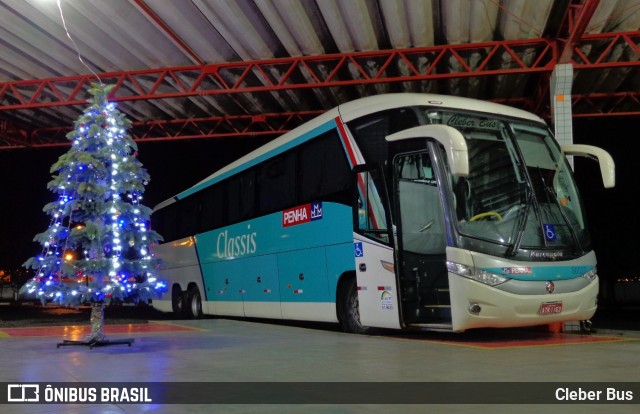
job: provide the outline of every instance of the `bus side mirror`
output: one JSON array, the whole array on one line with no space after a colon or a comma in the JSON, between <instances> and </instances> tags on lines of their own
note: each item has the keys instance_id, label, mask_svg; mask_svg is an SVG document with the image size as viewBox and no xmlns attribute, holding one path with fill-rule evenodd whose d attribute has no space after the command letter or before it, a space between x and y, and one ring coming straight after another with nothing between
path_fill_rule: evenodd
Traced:
<instances>
[{"instance_id":1,"label":"bus side mirror","mask_svg":"<svg viewBox=\"0 0 640 414\"><path fill-rule=\"evenodd\" d=\"M455 128L445 125L423 125L395 133L386 137L386 141L390 142L414 138L433 138L444 146L451 172L454 176L465 177L469 175L469 165L467 144L462 134Z\"/></svg>"},{"instance_id":2,"label":"bus side mirror","mask_svg":"<svg viewBox=\"0 0 640 414\"><path fill-rule=\"evenodd\" d=\"M565 155L583 156L584 157L592 158L598 161L600 167L604 188L613 188L615 185L615 164L610 154L606 151L600 148L591 145L573 144L568 145L562 145L561 148Z\"/></svg>"}]
</instances>

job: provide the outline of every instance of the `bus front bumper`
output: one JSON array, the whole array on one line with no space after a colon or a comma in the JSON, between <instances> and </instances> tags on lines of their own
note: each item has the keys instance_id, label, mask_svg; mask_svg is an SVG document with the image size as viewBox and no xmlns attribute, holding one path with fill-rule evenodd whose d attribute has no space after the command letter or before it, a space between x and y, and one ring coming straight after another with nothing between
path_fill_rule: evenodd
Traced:
<instances>
[{"instance_id":1,"label":"bus front bumper","mask_svg":"<svg viewBox=\"0 0 640 414\"><path fill-rule=\"evenodd\" d=\"M599 286L597 277L585 287L575 292L539 295L519 295L503 291L475 281L450 273L449 279L452 315L452 331L459 332L474 328L501 328L543 325L559 322L580 321L590 319L596 311Z\"/></svg>"}]
</instances>

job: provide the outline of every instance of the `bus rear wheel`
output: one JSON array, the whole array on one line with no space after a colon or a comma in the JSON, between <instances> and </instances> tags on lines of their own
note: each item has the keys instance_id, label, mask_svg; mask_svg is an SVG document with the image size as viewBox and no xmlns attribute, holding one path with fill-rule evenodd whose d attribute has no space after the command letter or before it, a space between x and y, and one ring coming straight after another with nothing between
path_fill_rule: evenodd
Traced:
<instances>
[{"instance_id":1,"label":"bus rear wheel","mask_svg":"<svg viewBox=\"0 0 640 414\"><path fill-rule=\"evenodd\" d=\"M185 315L186 301L185 293L181 289L179 286L174 286L172 290L172 309L175 316L179 318L184 318Z\"/></svg>"},{"instance_id":2,"label":"bus rear wheel","mask_svg":"<svg viewBox=\"0 0 640 414\"><path fill-rule=\"evenodd\" d=\"M340 320L343 331L348 333L363 334L368 332L369 328L362 325L360 321L359 302L355 277L348 280L341 298L342 304L341 305L342 314Z\"/></svg>"},{"instance_id":3,"label":"bus rear wheel","mask_svg":"<svg viewBox=\"0 0 640 414\"><path fill-rule=\"evenodd\" d=\"M202 317L202 303L201 296L199 290L196 286L190 286L187 292L187 299L186 314L189 319L196 319Z\"/></svg>"}]
</instances>

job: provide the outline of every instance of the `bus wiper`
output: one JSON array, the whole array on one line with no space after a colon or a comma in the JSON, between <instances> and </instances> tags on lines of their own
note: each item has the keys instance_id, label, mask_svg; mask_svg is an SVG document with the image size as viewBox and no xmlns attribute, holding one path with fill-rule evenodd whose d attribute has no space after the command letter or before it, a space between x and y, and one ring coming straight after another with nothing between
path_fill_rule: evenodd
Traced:
<instances>
[{"instance_id":1,"label":"bus wiper","mask_svg":"<svg viewBox=\"0 0 640 414\"><path fill-rule=\"evenodd\" d=\"M527 188L525 203L525 209L523 213L519 215L519 220L515 227L517 228L517 235L515 241L511 244L507 250L506 255L512 257L516 255L520 247L526 228L532 197L533 192L529 184Z\"/></svg>"}]
</instances>

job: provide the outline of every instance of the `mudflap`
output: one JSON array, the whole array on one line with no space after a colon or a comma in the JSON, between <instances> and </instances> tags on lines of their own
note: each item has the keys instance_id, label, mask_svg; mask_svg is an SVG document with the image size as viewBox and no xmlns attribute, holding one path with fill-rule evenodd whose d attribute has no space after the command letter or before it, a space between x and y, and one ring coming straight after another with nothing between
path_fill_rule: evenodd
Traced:
<instances>
[{"instance_id":1,"label":"mudflap","mask_svg":"<svg viewBox=\"0 0 640 414\"><path fill-rule=\"evenodd\" d=\"M354 243L359 309L360 321L363 326L385 328L400 329L400 309L398 301L398 291L395 270L393 248L366 238L354 232Z\"/></svg>"}]
</instances>

